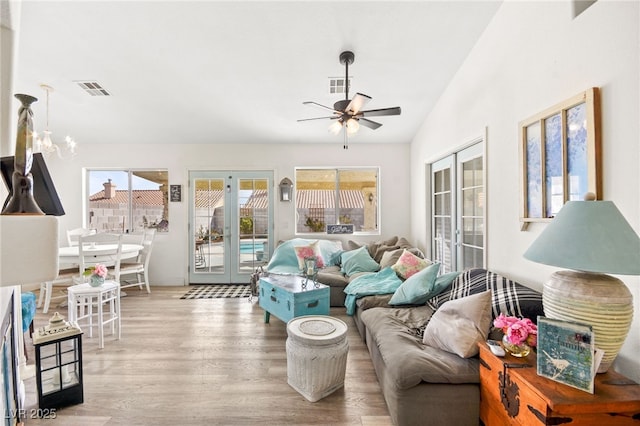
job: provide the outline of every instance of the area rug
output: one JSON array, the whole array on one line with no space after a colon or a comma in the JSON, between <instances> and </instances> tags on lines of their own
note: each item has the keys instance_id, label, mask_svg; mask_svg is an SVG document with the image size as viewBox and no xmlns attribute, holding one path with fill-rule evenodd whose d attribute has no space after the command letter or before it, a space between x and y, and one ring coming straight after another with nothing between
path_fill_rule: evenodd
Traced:
<instances>
[{"instance_id":1,"label":"area rug","mask_svg":"<svg viewBox=\"0 0 640 426\"><path fill-rule=\"evenodd\" d=\"M224 298L243 298L251 296L250 286L238 284L239 285L213 285L193 286L179 299L201 299Z\"/></svg>"}]
</instances>

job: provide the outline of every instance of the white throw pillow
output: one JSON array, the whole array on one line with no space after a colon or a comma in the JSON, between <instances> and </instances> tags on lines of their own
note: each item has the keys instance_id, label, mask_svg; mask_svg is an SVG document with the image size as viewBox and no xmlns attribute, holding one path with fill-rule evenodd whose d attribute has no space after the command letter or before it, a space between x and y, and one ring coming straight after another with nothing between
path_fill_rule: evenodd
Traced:
<instances>
[{"instance_id":1,"label":"white throw pillow","mask_svg":"<svg viewBox=\"0 0 640 426\"><path fill-rule=\"evenodd\" d=\"M491 326L492 317L491 312L491 291L487 291L473 295L446 302L434 313L425 330L423 340L424 344L441 349L448 352L454 353L464 358L475 356L478 352L478 343L486 340Z\"/></svg>"}]
</instances>

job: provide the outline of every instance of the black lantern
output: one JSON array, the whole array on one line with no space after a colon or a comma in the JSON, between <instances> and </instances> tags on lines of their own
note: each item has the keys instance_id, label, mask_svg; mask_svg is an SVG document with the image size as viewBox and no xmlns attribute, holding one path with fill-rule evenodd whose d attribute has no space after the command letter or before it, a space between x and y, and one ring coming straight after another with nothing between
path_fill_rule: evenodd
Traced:
<instances>
[{"instance_id":1,"label":"black lantern","mask_svg":"<svg viewBox=\"0 0 640 426\"><path fill-rule=\"evenodd\" d=\"M33 337L33 342L35 347L36 365L36 374L39 408L43 409L58 408L69 405L83 403L82 349L82 343L81 339L82 331L75 323L66 322L57 311L50 320L48 325L37 330Z\"/></svg>"}]
</instances>

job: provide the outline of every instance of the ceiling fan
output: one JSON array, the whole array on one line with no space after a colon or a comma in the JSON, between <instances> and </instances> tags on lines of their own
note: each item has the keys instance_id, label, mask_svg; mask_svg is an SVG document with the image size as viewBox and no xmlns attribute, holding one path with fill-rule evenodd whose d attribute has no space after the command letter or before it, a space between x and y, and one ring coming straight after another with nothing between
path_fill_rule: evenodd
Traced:
<instances>
[{"instance_id":1,"label":"ceiling fan","mask_svg":"<svg viewBox=\"0 0 640 426\"><path fill-rule=\"evenodd\" d=\"M343 149L348 149L348 135L356 133L360 129L360 124L374 130L382 126L382 124L368 119L367 117L377 116L400 115L401 111L401 107L396 107L368 110L361 110L372 98L362 93L356 93L351 101L349 98L349 67L354 61L354 53L350 51L343 51L339 57L340 63L345 65L345 99L335 102L333 108L311 101L306 101L302 104L309 105L314 105L333 112L331 116L302 119L297 120L298 122L305 121L326 119L335 120L329 127L329 131L335 135L339 134L342 129L345 128Z\"/></svg>"}]
</instances>

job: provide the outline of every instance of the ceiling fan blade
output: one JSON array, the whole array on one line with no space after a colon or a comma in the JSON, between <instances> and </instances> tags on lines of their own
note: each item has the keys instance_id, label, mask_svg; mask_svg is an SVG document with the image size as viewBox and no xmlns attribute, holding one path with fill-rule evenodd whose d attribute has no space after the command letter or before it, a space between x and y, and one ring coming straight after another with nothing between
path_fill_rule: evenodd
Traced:
<instances>
[{"instance_id":1,"label":"ceiling fan blade","mask_svg":"<svg viewBox=\"0 0 640 426\"><path fill-rule=\"evenodd\" d=\"M317 117L313 118L299 119L297 120L298 122L305 121L319 120L326 119L336 119L340 117L338 116L328 116L324 117Z\"/></svg>"},{"instance_id":2,"label":"ceiling fan blade","mask_svg":"<svg viewBox=\"0 0 640 426\"><path fill-rule=\"evenodd\" d=\"M358 120L360 124L364 125L364 126L374 130L382 126L382 124L374 121L363 118L361 118Z\"/></svg>"},{"instance_id":3,"label":"ceiling fan blade","mask_svg":"<svg viewBox=\"0 0 640 426\"><path fill-rule=\"evenodd\" d=\"M320 104L316 102L312 101L306 101L302 103L305 105L312 105L316 106L332 111L336 112L334 108Z\"/></svg>"},{"instance_id":4,"label":"ceiling fan blade","mask_svg":"<svg viewBox=\"0 0 640 426\"><path fill-rule=\"evenodd\" d=\"M357 114L372 98L366 95L360 93L356 93L356 94L346 108L345 111L349 111L353 114Z\"/></svg>"},{"instance_id":5,"label":"ceiling fan blade","mask_svg":"<svg viewBox=\"0 0 640 426\"><path fill-rule=\"evenodd\" d=\"M360 116L364 117L375 116L379 116L400 115L401 113L401 108L399 107L393 107L391 108L376 109L374 110L362 111L357 115Z\"/></svg>"}]
</instances>

